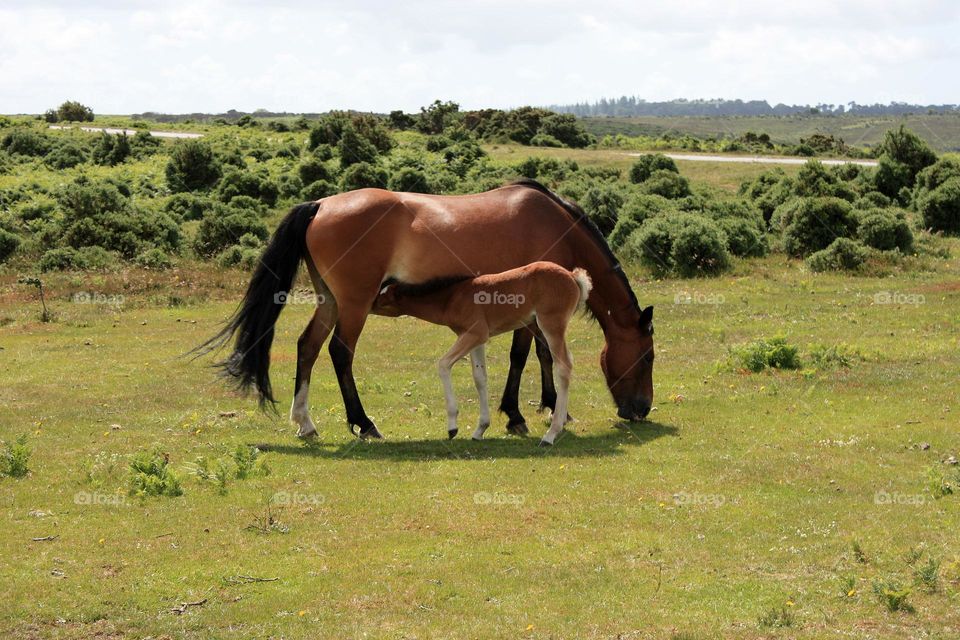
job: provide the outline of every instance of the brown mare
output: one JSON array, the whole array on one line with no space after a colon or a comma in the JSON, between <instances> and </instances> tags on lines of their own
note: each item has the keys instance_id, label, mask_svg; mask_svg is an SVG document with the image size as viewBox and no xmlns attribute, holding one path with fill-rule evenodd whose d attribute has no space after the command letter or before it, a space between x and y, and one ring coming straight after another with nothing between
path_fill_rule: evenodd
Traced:
<instances>
[{"instance_id":1,"label":"brown mare","mask_svg":"<svg viewBox=\"0 0 960 640\"><path fill-rule=\"evenodd\" d=\"M316 433L309 415L307 399L311 371L325 339L333 332L329 347L351 430L357 425L362 436L381 437L376 427L364 411L352 371L357 342L379 292L388 283L423 283L445 278L496 273L544 260L572 269L579 266L588 272L595 287L586 305L601 327L606 341L599 361L621 418L635 421L648 415L653 399L653 307L641 309L624 273L599 231L576 205L565 201L535 181L523 180L504 187L473 195L443 196L361 189L298 205L281 222L263 254L240 306L222 331L203 346L211 349L236 335L235 351L221 366L243 388L256 387L262 402L274 402L269 377L270 352L275 323L303 258L320 302L299 340L294 400L291 415L303 437ZM511 366L500 408L509 417L508 430L518 434L528 432L518 402L520 377L535 334L525 328L514 332L510 358ZM556 396L552 380L549 350L537 339L543 385L542 406L555 408Z\"/></svg>"},{"instance_id":2,"label":"brown mare","mask_svg":"<svg viewBox=\"0 0 960 640\"><path fill-rule=\"evenodd\" d=\"M550 428L541 441L541 445L552 445L566 422L572 364L565 337L568 324L578 306L588 298L592 284L586 270L578 268L571 272L551 262L536 262L529 265L497 274L483 275L452 283L442 282L431 286L394 284L385 288L375 302L374 311L383 315L408 315L452 329L458 336L456 342L441 359L438 366L446 400L449 439L456 436L458 411L451 375L452 366L469 352L480 405L479 423L471 438L481 440L490 423L484 346L492 336L526 327L536 326L544 337L554 364L553 371L557 380L557 398Z\"/></svg>"}]
</instances>

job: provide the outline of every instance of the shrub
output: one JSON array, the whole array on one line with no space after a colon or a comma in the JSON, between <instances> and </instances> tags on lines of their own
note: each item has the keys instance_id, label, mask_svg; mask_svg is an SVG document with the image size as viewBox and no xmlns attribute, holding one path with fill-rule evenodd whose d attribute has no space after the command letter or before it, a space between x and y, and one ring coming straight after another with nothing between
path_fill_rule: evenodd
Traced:
<instances>
[{"instance_id":1,"label":"shrub","mask_svg":"<svg viewBox=\"0 0 960 640\"><path fill-rule=\"evenodd\" d=\"M425 193L431 193L431 191L426 174L421 170L410 167L403 167L391 175L388 184L389 188L394 191L404 192Z\"/></svg>"},{"instance_id":2,"label":"shrub","mask_svg":"<svg viewBox=\"0 0 960 640\"><path fill-rule=\"evenodd\" d=\"M167 253L158 248L151 248L135 257L135 262L140 266L148 269L157 270L165 270L173 267L173 261Z\"/></svg>"},{"instance_id":3,"label":"shrub","mask_svg":"<svg viewBox=\"0 0 960 640\"><path fill-rule=\"evenodd\" d=\"M550 135L542 133L538 133L531 138L529 145L534 146L556 148L560 148L565 145L558 139Z\"/></svg>"},{"instance_id":4,"label":"shrub","mask_svg":"<svg viewBox=\"0 0 960 640\"><path fill-rule=\"evenodd\" d=\"M113 135L103 132L93 150L92 159L97 165L114 166L123 162L131 155L132 151L129 140L125 133L117 135Z\"/></svg>"},{"instance_id":5,"label":"shrub","mask_svg":"<svg viewBox=\"0 0 960 640\"><path fill-rule=\"evenodd\" d=\"M318 180L302 188L299 195L302 200L307 201L313 201L328 197L337 193L337 186L325 180Z\"/></svg>"},{"instance_id":6,"label":"shrub","mask_svg":"<svg viewBox=\"0 0 960 640\"><path fill-rule=\"evenodd\" d=\"M677 199L686 197L691 195L691 191L689 181L684 177L672 171L666 170L656 170L648 179L642 183L641 188L644 193L662 196L669 199Z\"/></svg>"},{"instance_id":7,"label":"shrub","mask_svg":"<svg viewBox=\"0 0 960 640\"><path fill-rule=\"evenodd\" d=\"M590 220L594 222L604 236L609 235L613 230L617 222L620 208L624 202L623 198L615 187L606 185L599 185L590 188L584 195L580 203Z\"/></svg>"},{"instance_id":8,"label":"shrub","mask_svg":"<svg viewBox=\"0 0 960 640\"><path fill-rule=\"evenodd\" d=\"M665 170L675 173L680 173L674 161L670 158L662 154L646 154L640 156L631 167L629 174L629 178L630 182L637 184L644 182L649 179L657 171Z\"/></svg>"},{"instance_id":9,"label":"shrub","mask_svg":"<svg viewBox=\"0 0 960 640\"><path fill-rule=\"evenodd\" d=\"M724 217L716 221L727 237L727 248L732 255L740 257L759 257L765 255L768 251L768 245L766 235L758 228L756 224L746 219L731 217Z\"/></svg>"},{"instance_id":10,"label":"shrub","mask_svg":"<svg viewBox=\"0 0 960 640\"><path fill-rule=\"evenodd\" d=\"M890 208L893 204L892 199L877 191L871 191L866 193L853 203L855 208L861 210L865 210L877 208Z\"/></svg>"},{"instance_id":11,"label":"shrub","mask_svg":"<svg viewBox=\"0 0 960 640\"><path fill-rule=\"evenodd\" d=\"M429 151L434 152L438 152L452 145L453 141L449 138L443 135L433 135L428 137L425 144L425 148Z\"/></svg>"},{"instance_id":12,"label":"shrub","mask_svg":"<svg viewBox=\"0 0 960 640\"><path fill-rule=\"evenodd\" d=\"M917 209L921 216L924 227L936 231L952 234L960 233L960 177L951 177L936 188L920 196L917 203Z\"/></svg>"},{"instance_id":13,"label":"shrub","mask_svg":"<svg viewBox=\"0 0 960 640\"><path fill-rule=\"evenodd\" d=\"M20 246L22 242L20 237L0 227L0 263L5 262Z\"/></svg>"},{"instance_id":14,"label":"shrub","mask_svg":"<svg viewBox=\"0 0 960 640\"><path fill-rule=\"evenodd\" d=\"M235 243L246 234L250 234L262 240L267 240L269 233L266 226L255 212L247 210L241 210L225 205L216 205L204 215L197 232L193 246L196 253L203 257L209 257L215 255Z\"/></svg>"},{"instance_id":15,"label":"shrub","mask_svg":"<svg viewBox=\"0 0 960 640\"><path fill-rule=\"evenodd\" d=\"M158 450L150 452L140 452L134 456L130 464L131 475L129 493L136 497L159 496L177 497L183 494L180 481L170 468L168 456Z\"/></svg>"},{"instance_id":16,"label":"shrub","mask_svg":"<svg viewBox=\"0 0 960 640\"><path fill-rule=\"evenodd\" d=\"M905 254L913 249L913 235L903 211L892 209L871 209L861 214L857 234L859 239L867 246L881 250L889 250L898 249Z\"/></svg>"},{"instance_id":17,"label":"shrub","mask_svg":"<svg viewBox=\"0 0 960 640\"><path fill-rule=\"evenodd\" d=\"M725 234L712 220L699 217L679 226L673 239L673 244L670 257L674 268L678 274L685 277L717 274L729 268L730 263Z\"/></svg>"},{"instance_id":18,"label":"shrub","mask_svg":"<svg viewBox=\"0 0 960 640\"><path fill-rule=\"evenodd\" d=\"M161 145L161 140L146 131L138 131L130 141L130 146L132 154L138 158L143 158L152 155L158 151Z\"/></svg>"},{"instance_id":19,"label":"shrub","mask_svg":"<svg viewBox=\"0 0 960 640\"><path fill-rule=\"evenodd\" d=\"M177 219L182 221L197 220L201 219L206 211L213 205L213 201L206 197L187 192L173 195L167 202L164 207L164 211Z\"/></svg>"},{"instance_id":20,"label":"shrub","mask_svg":"<svg viewBox=\"0 0 960 640\"><path fill-rule=\"evenodd\" d=\"M878 147L877 152L881 159L885 156L906 167L909 178L908 183L912 184L916 175L924 168L935 163L937 159L936 155L922 139L904 126L902 124L897 130L887 130L884 139Z\"/></svg>"},{"instance_id":21,"label":"shrub","mask_svg":"<svg viewBox=\"0 0 960 640\"><path fill-rule=\"evenodd\" d=\"M777 337L770 339L760 339L748 344L733 348L731 354L733 361L740 368L757 374L767 368L786 370L800 369L802 365L797 347L790 345L784 337Z\"/></svg>"},{"instance_id":22,"label":"shrub","mask_svg":"<svg viewBox=\"0 0 960 640\"><path fill-rule=\"evenodd\" d=\"M18 478L25 477L29 472L29 461L31 453L27 445L27 440L26 435L20 435L12 444L8 443L4 443L3 449L0 453L0 476L5 475L11 477Z\"/></svg>"},{"instance_id":23,"label":"shrub","mask_svg":"<svg viewBox=\"0 0 960 640\"><path fill-rule=\"evenodd\" d=\"M872 584L873 591L878 600L888 611L893 612L901 611L914 612L913 606L909 604L908 599L911 593L910 588L901 588L899 584L886 580L874 580Z\"/></svg>"},{"instance_id":24,"label":"shrub","mask_svg":"<svg viewBox=\"0 0 960 640\"><path fill-rule=\"evenodd\" d=\"M45 134L28 129L16 128L6 134L0 142L0 148L12 155L16 154L34 157L43 156L52 148L52 143L49 137Z\"/></svg>"},{"instance_id":25,"label":"shrub","mask_svg":"<svg viewBox=\"0 0 960 640\"><path fill-rule=\"evenodd\" d=\"M697 214L683 213L672 217L656 216L648 219L628 237L624 247L624 254L629 258L637 259L660 274L675 273L683 276L712 275L721 272L729 267L730 261L725 234L713 220Z\"/></svg>"},{"instance_id":26,"label":"shrub","mask_svg":"<svg viewBox=\"0 0 960 640\"><path fill-rule=\"evenodd\" d=\"M781 232L785 251L790 255L800 257L825 248L837 238L851 237L856 229L857 222L849 203L837 198L821 197L819 198L797 198L778 207L770 224Z\"/></svg>"},{"instance_id":27,"label":"shrub","mask_svg":"<svg viewBox=\"0 0 960 640\"><path fill-rule=\"evenodd\" d=\"M897 199L901 190L912 185L913 177L908 166L893 159L886 155L879 157L878 165L874 177L874 182L876 190L891 198Z\"/></svg>"},{"instance_id":28,"label":"shrub","mask_svg":"<svg viewBox=\"0 0 960 640\"><path fill-rule=\"evenodd\" d=\"M868 253L867 249L859 242L848 238L838 238L825 249L814 253L807 258L807 263L812 271L819 272L834 270L854 270L859 268L866 260Z\"/></svg>"},{"instance_id":29,"label":"shrub","mask_svg":"<svg viewBox=\"0 0 960 640\"><path fill-rule=\"evenodd\" d=\"M77 263L85 270L107 271L115 268L118 263L118 256L116 252L110 251L100 246L87 246L77 249Z\"/></svg>"},{"instance_id":30,"label":"shrub","mask_svg":"<svg viewBox=\"0 0 960 640\"><path fill-rule=\"evenodd\" d=\"M69 140L59 145L44 157L44 163L52 169L61 170L71 168L87 161L87 150L75 141Z\"/></svg>"},{"instance_id":31,"label":"shrub","mask_svg":"<svg viewBox=\"0 0 960 640\"><path fill-rule=\"evenodd\" d=\"M645 220L661 212L672 210L676 205L662 196L635 193L628 196L620 210L616 224L608 237L608 243L613 250L619 250L631 233L640 227Z\"/></svg>"},{"instance_id":32,"label":"shrub","mask_svg":"<svg viewBox=\"0 0 960 640\"><path fill-rule=\"evenodd\" d=\"M375 162L379 154L378 149L371 142L361 135L352 124L347 124L343 129L340 139L337 146L340 157L341 166L345 168L358 163L371 163Z\"/></svg>"},{"instance_id":33,"label":"shrub","mask_svg":"<svg viewBox=\"0 0 960 640\"><path fill-rule=\"evenodd\" d=\"M530 143L535 146L566 146L574 148L583 148L595 141L593 137L585 131L575 116L571 114L554 113L543 118L537 134L533 136ZM558 145L548 144L543 144L543 141L556 141ZM536 142L539 138L540 142Z\"/></svg>"},{"instance_id":34,"label":"shrub","mask_svg":"<svg viewBox=\"0 0 960 640\"><path fill-rule=\"evenodd\" d=\"M918 195L934 190L939 187L951 178L960 177L960 161L950 157L945 157L940 159L935 163L925 168L919 172L916 178L915 185Z\"/></svg>"},{"instance_id":35,"label":"shrub","mask_svg":"<svg viewBox=\"0 0 960 640\"><path fill-rule=\"evenodd\" d=\"M315 157L311 157L304 160L298 167L297 172L302 184L310 184L319 180L323 180L329 182L333 181L333 176L331 172L323 161Z\"/></svg>"},{"instance_id":36,"label":"shrub","mask_svg":"<svg viewBox=\"0 0 960 640\"><path fill-rule=\"evenodd\" d=\"M446 168L461 178L465 177L467 173L485 153L479 145L472 141L461 141L443 150L442 155L443 159L446 164Z\"/></svg>"},{"instance_id":37,"label":"shrub","mask_svg":"<svg viewBox=\"0 0 960 640\"><path fill-rule=\"evenodd\" d=\"M179 143L173 147L165 172L168 185L171 191L176 192L209 190L215 186L222 173L221 164L209 144L200 140L189 140Z\"/></svg>"},{"instance_id":38,"label":"shrub","mask_svg":"<svg viewBox=\"0 0 960 640\"><path fill-rule=\"evenodd\" d=\"M94 119L94 114L92 109L76 101L66 101L59 106L56 113L58 121L92 122Z\"/></svg>"},{"instance_id":39,"label":"shrub","mask_svg":"<svg viewBox=\"0 0 960 640\"><path fill-rule=\"evenodd\" d=\"M84 268L79 256L77 250L71 247L65 247L47 250L41 257L39 264L40 272L58 271L80 269Z\"/></svg>"},{"instance_id":40,"label":"shrub","mask_svg":"<svg viewBox=\"0 0 960 640\"><path fill-rule=\"evenodd\" d=\"M126 258L131 258L145 249L154 246L167 250L175 250L180 246L181 234L178 224L168 215L162 212L147 213L135 210L129 201L114 184L106 182L92 183L81 179L63 188L58 195L58 201L64 213L63 240L66 244L75 248L90 246L98 246L117 251Z\"/></svg>"},{"instance_id":41,"label":"shrub","mask_svg":"<svg viewBox=\"0 0 960 640\"><path fill-rule=\"evenodd\" d=\"M249 270L255 267L259 259L261 251L259 249L255 249L238 245L234 245L226 249L217 256L217 261L218 265L224 268L239 267Z\"/></svg>"},{"instance_id":42,"label":"shrub","mask_svg":"<svg viewBox=\"0 0 960 640\"><path fill-rule=\"evenodd\" d=\"M349 166L343 173L341 177L341 190L346 191L364 188L386 188L388 179L387 172L381 167L365 162L361 162Z\"/></svg>"},{"instance_id":43,"label":"shrub","mask_svg":"<svg viewBox=\"0 0 960 640\"><path fill-rule=\"evenodd\" d=\"M224 174L217 189L219 199L223 202L229 202L237 196L247 196L261 201L269 206L274 206L279 195L279 190L277 186L270 178L265 170L253 171L238 169L229 169Z\"/></svg>"}]
</instances>

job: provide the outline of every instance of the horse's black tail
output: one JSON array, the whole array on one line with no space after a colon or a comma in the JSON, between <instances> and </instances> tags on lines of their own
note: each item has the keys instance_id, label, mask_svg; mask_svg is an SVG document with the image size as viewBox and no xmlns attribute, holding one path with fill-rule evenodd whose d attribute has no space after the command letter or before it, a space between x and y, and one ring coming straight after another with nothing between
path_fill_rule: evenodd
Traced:
<instances>
[{"instance_id":1,"label":"horse's black tail","mask_svg":"<svg viewBox=\"0 0 960 640\"><path fill-rule=\"evenodd\" d=\"M319 209L319 202L308 202L295 206L280 223L260 258L241 304L220 332L193 351L204 353L222 346L236 333L236 340L233 353L224 361L217 363L225 377L233 378L241 390L247 391L252 385L258 391L261 408L268 402L276 405L269 377L270 351L274 335L274 326L285 304L302 258L306 256L306 230Z\"/></svg>"}]
</instances>

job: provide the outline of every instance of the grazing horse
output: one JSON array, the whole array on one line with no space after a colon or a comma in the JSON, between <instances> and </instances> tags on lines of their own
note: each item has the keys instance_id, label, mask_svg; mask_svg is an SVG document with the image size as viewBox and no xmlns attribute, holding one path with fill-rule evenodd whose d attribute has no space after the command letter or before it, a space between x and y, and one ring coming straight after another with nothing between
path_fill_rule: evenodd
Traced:
<instances>
[{"instance_id":1,"label":"grazing horse","mask_svg":"<svg viewBox=\"0 0 960 640\"><path fill-rule=\"evenodd\" d=\"M380 437L379 431L364 411L353 375L355 347L378 293L389 283L419 283L460 274L494 274L544 259L570 269L581 267L589 273L595 287L586 305L606 336L600 358L601 366L621 419L638 420L648 415L653 399L653 307L641 309L623 271L598 229L577 205L566 201L535 181L523 180L491 191L471 195L445 196L362 189L295 206L279 225L259 261L240 306L221 331L198 349L213 349L237 335L233 354L221 364L224 373L236 380L241 389L256 387L261 403L274 402L269 376L270 352L276 321L303 258L320 302L298 342L296 379L291 418L298 424L300 437L317 432L308 412L308 392L311 370L327 337L333 332L329 348L351 432L356 425L363 436ZM511 365L500 408L509 417L508 430L515 433L528 432L518 402L520 379L534 336L530 329L515 330L510 356ZM537 339L543 387L542 405L556 409L549 350Z\"/></svg>"},{"instance_id":2,"label":"grazing horse","mask_svg":"<svg viewBox=\"0 0 960 640\"><path fill-rule=\"evenodd\" d=\"M577 307L587 299L592 285L588 273L580 268L569 271L553 263L541 261L497 274L442 281L420 285L389 284L375 301L374 311L383 315L408 315L450 328L458 335L457 340L439 362L438 368L445 395L448 420L448 437L452 439L458 432L458 410L451 377L452 366L469 352L480 405L479 424L471 437L480 441L490 424L484 347L492 336L536 324L546 341L554 364L553 371L557 380L557 398L550 428L541 441L541 445L552 445L566 422L572 361L565 340L567 325Z\"/></svg>"}]
</instances>

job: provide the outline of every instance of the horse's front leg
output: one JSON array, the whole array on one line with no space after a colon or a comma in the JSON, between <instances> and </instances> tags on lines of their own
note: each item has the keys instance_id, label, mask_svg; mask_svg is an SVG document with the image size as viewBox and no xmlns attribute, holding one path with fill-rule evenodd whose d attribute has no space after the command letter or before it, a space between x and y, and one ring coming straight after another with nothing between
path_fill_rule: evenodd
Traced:
<instances>
[{"instance_id":1,"label":"horse's front leg","mask_svg":"<svg viewBox=\"0 0 960 640\"><path fill-rule=\"evenodd\" d=\"M510 355L510 367L499 410L508 416L507 432L523 436L529 433L525 420L519 409L519 391L522 374L530 349L534 334L528 328L522 328L514 331Z\"/></svg>"},{"instance_id":2,"label":"horse's front leg","mask_svg":"<svg viewBox=\"0 0 960 640\"><path fill-rule=\"evenodd\" d=\"M357 390L352 368L355 352L355 348L370 308L371 301L364 305L349 304L340 305L338 322L329 346L329 350L343 399L350 431L362 438L383 438L376 426L365 413ZM358 435L354 430L354 426L360 427Z\"/></svg>"}]
</instances>

